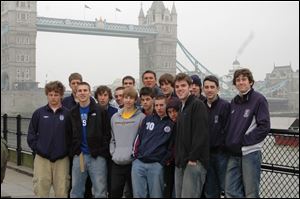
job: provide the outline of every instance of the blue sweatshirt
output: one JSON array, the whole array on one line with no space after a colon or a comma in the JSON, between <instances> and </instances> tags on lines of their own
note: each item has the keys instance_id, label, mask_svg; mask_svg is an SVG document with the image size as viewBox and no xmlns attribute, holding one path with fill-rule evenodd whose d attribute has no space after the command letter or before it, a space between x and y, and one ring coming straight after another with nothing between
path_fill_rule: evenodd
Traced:
<instances>
[{"instance_id":1,"label":"blue sweatshirt","mask_svg":"<svg viewBox=\"0 0 300 199\"><path fill-rule=\"evenodd\" d=\"M28 144L33 151L35 153L53 162L59 159L63 158L68 155L67 141L66 134L66 125L68 118L68 110L64 107L59 108L55 112L47 105L38 109L34 112L29 125L27 140Z\"/></svg>"},{"instance_id":2,"label":"blue sweatshirt","mask_svg":"<svg viewBox=\"0 0 300 199\"><path fill-rule=\"evenodd\" d=\"M136 139L134 146L134 153L135 157L145 163L149 163L158 162L164 165L168 160L172 158L172 149L170 141L173 135L174 124L172 120L167 116L161 119L157 114L153 114L148 116L144 119L142 124L139 129L138 136Z\"/></svg>"},{"instance_id":3,"label":"blue sweatshirt","mask_svg":"<svg viewBox=\"0 0 300 199\"><path fill-rule=\"evenodd\" d=\"M209 120L209 131L210 147L210 151L212 152L216 152L223 149L225 145L225 137L227 133L228 123L229 125L230 104L229 102L218 97L217 98L211 105L211 107L209 107L207 103L207 99L206 98L204 102L208 110Z\"/></svg>"},{"instance_id":4,"label":"blue sweatshirt","mask_svg":"<svg viewBox=\"0 0 300 199\"><path fill-rule=\"evenodd\" d=\"M231 101L231 105L230 124L228 130L228 134L225 141L226 147L232 155L237 155L239 156L248 154L255 151L261 150L263 145L263 141L267 135L270 129L270 118L269 114L268 103L265 97L261 94L251 89L248 93L242 96L237 96Z\"/></svg>"}]
</instances>

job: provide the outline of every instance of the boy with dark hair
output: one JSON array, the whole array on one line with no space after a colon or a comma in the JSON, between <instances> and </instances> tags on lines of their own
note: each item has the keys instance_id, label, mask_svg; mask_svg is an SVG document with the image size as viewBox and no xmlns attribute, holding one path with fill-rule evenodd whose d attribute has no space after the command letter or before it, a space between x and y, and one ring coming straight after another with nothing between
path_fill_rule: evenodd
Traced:
<instances>
[{"instance_id":1,"label":"boy with dark hair","mask_svg":"<svg viewBox=\"0 0 300 199\"><path fill-rule=\"evenodd\" d=\"M85 186L87 175L89 174L92 184L95 198L103 197L107 197L107 170L106 159L109 155L109 146L110 134L108 130L109 128L109 121L105 111L92 100L91 99L91 92L90 85L86 82L81 82L76 89L76 95L79 101L79 102L70 112L70 122L68 130L69 139L71 140L70 147L70 154L73 158L72 177L72 183L71 198L83 198L85 190Z\"/></svg>"},{"instance_id":2,"label":"boy with dark hair","mask_svg":"<svg viewBox=\"0 0 300 199\"><path fill-rule=\"evenodd\" d=\"M164 185L164 178L163 171L164 167L167 163L172 157L172 149L170 146L170 142L173 135L173 130L174 124L167 115L166 110L167 101L164 95L155 97L155 114L150 115L146 117L143 121L142 125L140 126L138 135L135 141L134 148L134 155L136 159L133 163L132 168L132 174L133 196L136 198L145 198L149 195L150 198L159 198L163 197Z\"/></svg>"},{"instance_id":3,"label":"boy with dark hair","mask_svg":"<svg viewBox=\"0 0 300 199\"><path fill-rule=\"evenodd\" d=\"M225 142L227 150L229 153L229 157L225 180L225 197L233 197L242 198L244 197L259 198L259 191L261 167L261 159L262 161L261 152L264 141L270 129L270 118L267 99L264 96L253 89L254 80L251 71L248 69L239 69L234 72L233 83L239 92L239 93L231 102L230 124L228 130Z\"/></svg>"},{"instance_id":4,"label":"boy with dark hair","mask_svg":"<svg viewBox=\"0 0 300 199\"><path fill-rule=\"evenodd\" d=\"M156 73L154 71L148 70L144 72L142 76L142 80L145 87L148 87L153 89L154 91L154 96L161 95L162 93L161 89L157 86L157 84Z\"/></svg>"},{"instance_id":5,"label":"boy with dark hair","mask_svg":"<svg viewBox=\"0 0 300 199\"><path fill-rule=\"evenodd\" d=\"M107 110L108 115L109 119L118 111L118 109L113 107L108 103L113 99L111 89L109 87L105 86L98 86L94 94L95 99L97 100L99 104L103 109Z\"/></svg>"},{"instance_id":6,"label":"boy with dark hair","mask_svg":"<svg viewBox=\"0 0 300 199\"><path fill-rule=\"evenodd\" d=\"M154 107L154 95L155 97L154 90L152 88L148 87L142 87L140 91L140 103L142 108L142 112L146 115L151 115L153 113Z\"/></svg>"},{"instance_id":7,"label":"boy with dark hair","mask_svg":"<svg viewBox=\"0 0 300 199\"><path fill-rule=\"evenodd\" d=\"M189 198L193 198L200 197L205 179L208 164L209 154L208 119L207 111L204 103L195 96L190 94L190 90L192 82L191 78L187 75L183 73L179 73L175 79L175 91L182 104L180 113L178 117L177 122L175 145L175 183L176 197Z\"/></svg>"},{"instance_id":8,"label":"boy with dark hair","mask_svg":"<svg viewBox=\"0 0 300 199\"><path fill-rule=\"evenodd\" d=\"M230 103L227 101L220 98L218 94L219 90L219 80L214 76L210 75L205 78L203 82L203 89L206 96L204 102L207 108L209 116L209 128L210 148L209 165L204 190L206 198L220 198L225 186L225 176L228 159L228 156L225 152L225 138L227 134L227 130L229 121L230 109Z\"/></svg>"},{"instance_id":9,"label":"boy with dark hair","mask_svg":"<svg viewBox=\"0 0 300 199\"><path fill-rule=\"evenodd\" d=\"M166 74L161 75L159 79L159 82L160 88L163 94L166 96L168 102L171 98L171 97L175 97L177 95L174 92L174 76L168 73L164 73Z\"/></svg>"},{"instance_id":10,"label":"boy with dark hair","mask_svg":"<svg viewBox=\"0 0 300 199\"><path fill-rule=\"evenodd\" d=\"M122 80L122 83L123 87L127 88L130 87L135 87L135 79L131 76L127 75L129 76L125 76Z\"/></svg>"},{"instance_id":11,"label":"boy with dark hair","mask_svg":"<svg viewBox=\"0 0 300 199\"><path fill-rule=\"evenodd\" d=\"M197 75L193 75L191 76L192 82L191 89L191 93L197 97L201 100L204 101L205 99L205 98L202 94L202 85L201 78Z\"/></svg>"},{"instance_id":12,"label":"boy with dark hair","mask_svg":"<svg viewBox=\"0 0 300 199\"><path fill-rule=\"evenodd\" d=\"M125 87L121 86L120 86L116 88L114 92L114 94L115 102L117 103L116 108L119 109L123 108L124 104L124 91Z\"/></svg>"}]
</instances>

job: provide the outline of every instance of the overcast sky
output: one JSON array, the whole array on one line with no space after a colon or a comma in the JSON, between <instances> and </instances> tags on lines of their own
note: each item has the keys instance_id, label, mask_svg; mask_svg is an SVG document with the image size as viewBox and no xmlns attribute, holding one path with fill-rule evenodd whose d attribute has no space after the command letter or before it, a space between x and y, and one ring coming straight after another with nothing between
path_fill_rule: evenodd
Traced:
<instances>
[{"instance_id":1,"label":"overcast sky","mask_svg":"<svg viewBox=\"0 0 300 199\"><path fill-rule=\"evenodd\" d=\"M178 16L178 38L194 57L215 74L221 76L227 74L231 68L236 56L243 67L247 67L252 70L255 80L264 80L266 73L270 73L275 65L291 65L295 72L299 67L299 2L195 2L184 2L176 1L175 4ZM138 39L132 38L125 38L55 33L37 32L37 81L40 82L40 87L44 87L47 75L47 81L60 80L67 86L69 73L78 72L84 76L84 80L89 82L93 86L104 84L110 84L117 78L121 78L126 75L131 75L138 79L139 61ZM112 23L138 24L138 16L141 5L141 1L109 1L49 2L37 2L37 12L38 16L87 20L93 21L97 18L101 17ZM186 67L192 70L193 67L182 54L183 54L177 45L177 60L184 63ZM153 2L142 2L145 15ZM164 2L165 6L171 10L173 2ZM91 9L83 8L86 3ZM120 8L121 12L115 12L116 8Z\"/></svg>"}]
</instances>

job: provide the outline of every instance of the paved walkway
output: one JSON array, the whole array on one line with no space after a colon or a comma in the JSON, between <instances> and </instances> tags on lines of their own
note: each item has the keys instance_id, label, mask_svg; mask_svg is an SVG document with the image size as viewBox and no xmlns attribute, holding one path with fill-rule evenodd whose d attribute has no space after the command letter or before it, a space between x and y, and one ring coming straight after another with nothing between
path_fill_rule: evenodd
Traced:
<instances>
[{"instance_id":1,"label":"paved walkway","mask_svg":"<svg viewBox=\"0 0 300 199\"><path fill-rule=\"evenodd\" d=\"M34 195L33 191L32 180L32 169L26 167L18 166L17 166L13 163L9 162L7 167L5 176L4 181L1 185L1 197L23 198L38 198ZM51 191L50 197L53 197L53 191Z\"/></svg>"}]
</instances>

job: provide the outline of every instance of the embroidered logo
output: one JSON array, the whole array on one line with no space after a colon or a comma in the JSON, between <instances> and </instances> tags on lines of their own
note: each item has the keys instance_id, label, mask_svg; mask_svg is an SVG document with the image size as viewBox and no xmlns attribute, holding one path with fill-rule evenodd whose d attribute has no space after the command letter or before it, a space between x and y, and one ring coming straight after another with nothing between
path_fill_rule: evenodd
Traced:
<instances>
[{"instance_id":1,"label":"embroidered logo","mask_svg":"<svg viewBox=\"0 0 300 199\"><path fill-rule=\"evenodd\" d=\"M167 125L164 129L164 130L165 133L169 133L171 130L172 129L168 126Z\"/></svg>"},{"instance_id":2,"label":"embroidered logo","mask_svg":"<svg viewBox=\"0 0 300 199\"><path fill-rule=\"evenodd\" d=\"M60 115L59 118L62 122L64 119L64 115Z\"/></svg>"},{"instance_id":3,"label":"embroidered logo","mask_svg":"<svg viewBox=\"0 0 300 199\"><path fill-rule=\"evenodd\" d=\"M214 119L214 123L217 124L218 122L219 116L217 115L215 115Z\"/></svg>"},{"instance_id":4,"label":"embroidered logo","mask_svg":"<svg viewBox=\"0 0 300 199\"><path fill-rule=\"evenodd\" d=\"M243 116L244 117L246 118L249 117L250 111L250 109L246 109Z\"/></svg>"},{"instance_id":5,"label":"embroidered logo","mask_svg":"<svg viewBox=\"0 0 300 199\"><path fill-rule=\"evenodd\" d=\"M43 116L43 118L49 118L49 116Z\"/></svg>"}]
</instances>

